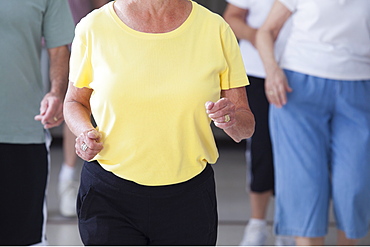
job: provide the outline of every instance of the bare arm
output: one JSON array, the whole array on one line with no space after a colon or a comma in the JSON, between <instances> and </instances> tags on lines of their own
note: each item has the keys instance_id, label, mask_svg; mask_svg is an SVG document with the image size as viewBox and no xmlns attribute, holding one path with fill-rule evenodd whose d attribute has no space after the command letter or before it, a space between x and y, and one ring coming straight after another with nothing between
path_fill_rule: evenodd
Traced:
<instances>
[{"instance_id":1,"label":"bare arm","mask_svg":"<svg viewBox=\"0 0 370 247\"><path fill-rule=\"evenodd\" d=\"M209 116L214 122L216 126L224 130L226 134L230 136L235 142L239 142L252 136L254 132L255 123L254 116L249 107L245 87L240 87L227 90L222 90L221 94L222 98L215 103L210 101L206 103L206 109ZM230 121L226 122L225 115L230 115Z\"/></svg>"},{"instance_id":2,"label":"bare arm","mask_svg":"<svg viewBox=\"0 0 370 247\"><path fill-rule=\"evenodd\" d=\"M103 145L101 142L101 135L93 126L91 122L91 110L89 101L93 90L86 88L78 88L74 86L72 82L70 82L66 97L64 103L64 117L66 122L72 133L77 136L75 148L78 156L85 160L90 160L103 149ZM82 147L83 142L87 145L88 149L84 151Z\"/></svg>"},{"instance_id":3,"label":"bare arm","mask_svg":"<svg viewBox=\"0 0 370 247\"><path fill-rule=\"evenodd\" d=\"M255 41L257 30L257 29L250 27L246 22L246 17L248 13L248 10L239 8L229 3L227 6L223 15L224 18L228 23L232 29L238 39L242 39L247 40L253 45L255 46Z\"/></svg>"},{"instance_id":4,"label":"bare arm","mask_svg":"<svg viewBox=\"0 0 370 247\"><path fill-rule=\"evenodd\" d=\"M288 18L290 17L291 13L283 4L276 0L264 24L260 28L257 33L256 44L261 58L263 62L266 73L265 85L266 95L270 103L276 105L277 107L281 107L286 104L287 100L286 93L292 91L288 84L285 76L283 72L279 66L275 58L274 51L274 43L281 29Z\"/></svg>"},{"instance_id":5,"label":"bare arm","mask_svg":"<svg viewBox=\"0 0 370 247\"><path fill-rule=\"evenodd\" d=\"M63 102L66 90L68 84L69 62L70 53L67 45L63 46L48 49L49 58L50 62L50 77L51 87L50 91L46 94L41 102L40 107L40 115L35 116L35 120L41 121L45 129L55 127L59 125L63 122Z\"/></svg>"}]
</instances>

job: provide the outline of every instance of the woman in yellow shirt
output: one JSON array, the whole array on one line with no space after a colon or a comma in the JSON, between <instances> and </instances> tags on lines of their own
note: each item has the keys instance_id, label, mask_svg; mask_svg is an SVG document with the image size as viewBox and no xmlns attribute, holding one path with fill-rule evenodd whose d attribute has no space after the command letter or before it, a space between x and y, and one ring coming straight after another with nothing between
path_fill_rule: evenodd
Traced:
<instances>
[{"instance_id":1,"label":"woman in yellow shirt","mask_svg":"<svg viewBox=\"0 0 370 247\"><path fill-rule=\"evenodd\" d=\"M76 152L85 162L82 173L78 202L79 227L83 243L87 245L215 245L217 234L217 209L213 171L210 165L216 162L218 154L210 124L212 119L216 126L222 129L236 142L251 136L254 130L254 118L249 108L244 87L248 82L236 38L230 28L222 18L194 2L186 0L116 0L91 13L78 24L72 47L70 66L70 83L65 102L65 120L76 137ZM93 127L89 119L93 114L97 127Z\"/></svg>"}]
</instances>

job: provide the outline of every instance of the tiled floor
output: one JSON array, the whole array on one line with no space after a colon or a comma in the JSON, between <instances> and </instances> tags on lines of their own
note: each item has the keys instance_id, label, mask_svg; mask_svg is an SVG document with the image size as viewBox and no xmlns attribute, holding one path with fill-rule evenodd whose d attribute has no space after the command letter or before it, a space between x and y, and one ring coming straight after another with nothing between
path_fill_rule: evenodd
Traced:
<instances>
[{"instance_id":1,"label":"tiled floor","mask_svg":"<svg viewBox=\"0 0 370 247\"><path fill-rule=\"evenodd\" d=\"M236 144L219 134L218 143L220 153L220 157L217 163L213 166L215 170L218 196L219 218L219 230L218 245L224 245L231 246L238 245L243 235L244 227L249 217L249 203L246 191L246 172L245 157L244 153L245 143ZM62 152L60 140L55 139L52 145L51 152L51 169L48 202L48 211L49 213L47 225L47 237L50 245L66 246L71 245L75 246L82 245L78 232L77 224L77 220L65 218L59 215L56 183L58 174L62 160ZM334 223L331 222L328 236L326 240L326 245L335 245L335 230ZM273 201L269 207L268 218L270 229L272 224L273 214ZM366 238L361 240L360 245L370 245L370 232ZM274 238L272 233L268 240L268 245L274 245ZM81 162L78 162L78 169L81 169Z\"/></svg>"}]
</instances>

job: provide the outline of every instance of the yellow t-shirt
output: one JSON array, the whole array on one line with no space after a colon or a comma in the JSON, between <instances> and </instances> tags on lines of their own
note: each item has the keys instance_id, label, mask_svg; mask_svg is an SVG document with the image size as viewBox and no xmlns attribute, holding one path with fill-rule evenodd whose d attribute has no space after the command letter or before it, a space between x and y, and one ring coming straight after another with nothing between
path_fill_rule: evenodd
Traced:
<instances>
[{"instance_id":1,"label":"yellow t-shirt","mask_svg":"<svg viewBox=\"0 0 370 247\"><path fill-rule=\"evenodd\" d=\"M103 134L104 149L95 157L102 167L120 177L145 185L166 185L187 181L201 172L208 163L215 163L218 157L218 152L204 105L206 101L217 101L220 97L221 89L226 89L245 86L248 82L236 38L230 28L222 18L192 1L192 12L184 23L174 31L158 34L138 32L125 25L116 15L112 2L86 16L78 25L73 43L70 64L70 79L76 87L87 87L94 90L90 100L92 112L99 129Z\"/></svg>"}]
</instances>

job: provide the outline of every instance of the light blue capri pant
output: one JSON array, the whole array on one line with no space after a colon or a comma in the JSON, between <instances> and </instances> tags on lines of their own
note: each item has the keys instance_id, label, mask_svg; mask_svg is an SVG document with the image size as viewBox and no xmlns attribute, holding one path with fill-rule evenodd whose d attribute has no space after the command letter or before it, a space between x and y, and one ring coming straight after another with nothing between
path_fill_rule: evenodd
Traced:
<instances>
[{"instance_id":1,"label":"light blue capri pant","mask_svg":"<svg viewBox=\"0 0 370 247\"><path fill-rule=\"evenodd\" d=\"M270 126L273 145L276 185L275 234L308 237L322 237L327 234L330 202L333 201L334 213L338 229L344 231L347 237L355 239L362 238L367 234L370 224L370 80L360 81L344 81L330 80L285 70L286 75L293 92L288 94L288 103L280 109L272 105L270 111Z\"/></svg>"}]
</instances>

